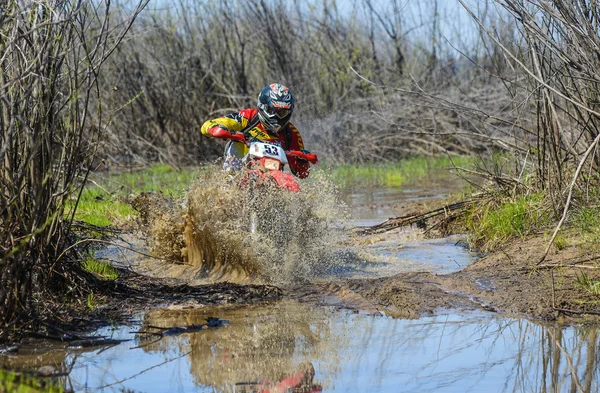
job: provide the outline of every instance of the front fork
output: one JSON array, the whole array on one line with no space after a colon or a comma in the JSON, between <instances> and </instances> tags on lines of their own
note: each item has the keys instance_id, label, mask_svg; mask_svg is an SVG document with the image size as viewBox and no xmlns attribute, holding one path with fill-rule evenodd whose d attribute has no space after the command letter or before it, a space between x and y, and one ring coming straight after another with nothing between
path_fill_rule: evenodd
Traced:
<instances>
[{"instance_id":1,"label":"front fork","mask_svg":"<svg viewBox=\"0 0 600 393\"><path fill-rule=\"evenodd\" d=\"M250 213L250 233L252 234L256 234L258 230L258 216L255 210L253 208Z\"/></svg>"}]
</instances>

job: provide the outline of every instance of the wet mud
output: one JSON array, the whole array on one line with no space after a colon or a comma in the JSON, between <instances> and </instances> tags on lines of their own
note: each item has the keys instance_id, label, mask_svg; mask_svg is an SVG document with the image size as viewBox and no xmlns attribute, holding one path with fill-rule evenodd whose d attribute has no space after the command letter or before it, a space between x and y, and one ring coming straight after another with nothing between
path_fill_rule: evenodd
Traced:
<instances>
[{"instance_id":1,"label":"wet mud","mask_svg":"<svg viewBox=\"0 0 600 393\"><path fill-rule=\"evenodd\" d=\"M593 244L575 244L560 250L555 250L540 264L540 259L547 246L547 236L533 236L517 240L498 251L478 258L463 268L448 274L437 274L430 271L407 272L371 279L348 279L341 285L359 295L387 315L404 318L418 318L424 315L434 315L437 311L451 309L492 311L506 316L523 317L546 321L559 321L567 324L586 321L597 323L598 317L598 298L576 284L583 270L596 281L600 276L589 264L593 259Z\"/></svg>"},{"instance_id":2,"label":"wet mud","mask_svg":"<svg viewBox=\"0 0 600 393\"><path fill-rule=\"evenodd\" d=\"M394 204L388 194L383 193L389 203L364 206L364 201L352 209L353 215L361 217L350 224L348 208L338 197L337 190L321 178L305 187L302 193L280 193L275 189L251 189L238 187L233 178L222 173L211 173L193 186L185 203L173 204L159 198L142 202L155 254L172 256L159 261L143 259L135 265L138 272L159 278L181 280L187 285L204 285L216 282L234 282L244 284L273 285L281 289L282 296L298 301L402 318L417 318L443 310L454 309L491 311L546 320L560 319L566 321L583 314L594 314L596 300L575 285L582 268L569 262L583 259L594 250L582 243L552 253L542 265L537 264L547 243L545 236L534 236L519 240L490 255L479 256L465 249L464 238L431 239L421 227L400 228L381 234L361 236L351 225L361 225L384 212L415 212L440 205L439 194L421 196L414 191L409 199ZM256 204L258 199L263 213L262 220L271 219L259 233L249 233L250 211L242 207ZM350 198L361 199L360 194L352 193ZM561 264L561 269L549 268Z\"/></svg>"}]
</instances>

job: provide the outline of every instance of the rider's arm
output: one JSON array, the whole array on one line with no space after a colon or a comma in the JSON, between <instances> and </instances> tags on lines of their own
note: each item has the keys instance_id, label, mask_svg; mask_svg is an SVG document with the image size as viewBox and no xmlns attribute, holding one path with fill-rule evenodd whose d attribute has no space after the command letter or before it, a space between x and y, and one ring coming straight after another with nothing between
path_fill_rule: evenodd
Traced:
<instances>
[{"instance_id":1,"label":"rider's arm","mask_svg":"<svg viewBox=\"0 0 600 393\"><path fill-rule=\"evenodd\" d=\"M289 167L292 173L299 178L303 179L309 176L310 170L310 166L308 161L294 157L288 157L288 163ZM304 150L304 145L300 134L296 127L290 124L290 129L292 136L291 146L288 146L289 150Z\"/></svg>"},{"instance_id":2,"label":"rider's arm","mask_svg":"<svg viewBox=\"0 0 600 393\"><path fill-rule=\"evenodd\" d=\"M245 128L248 123L248 119L243 116L240 112L238 112L222 117L206 121L201 128L201 132L204 136L218 138L224 138L241 131Z\"/></svg>"}]
</instances>

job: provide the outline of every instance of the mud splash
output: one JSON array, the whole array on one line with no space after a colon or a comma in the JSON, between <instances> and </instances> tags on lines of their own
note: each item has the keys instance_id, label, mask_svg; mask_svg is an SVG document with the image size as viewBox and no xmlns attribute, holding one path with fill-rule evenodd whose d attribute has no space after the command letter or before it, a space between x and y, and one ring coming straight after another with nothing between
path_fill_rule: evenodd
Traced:
<instances>
[{"instance_id":1,"label":"mud splash","mask_svg":"<svg viewBox=\"0 0 600 393\"><path fill-rule=\"evenodd\" d=\"M217 170L204 173L190 189L186 201L179 203L170 203L162 198L146 198L135 205L148 223L149 233L153 240L153 253L163 258L193 266L198 274L214 281L253 282L284 284L313 277L321 271L329 269L339 261L341 255L333 249L332 244L341 244L345 235L341 229L342 224L348 220L348 210L337 197L335 187L325 177L317 175L312 179L301 184L302 192L294 193L267 185L240 185L241 174L236 176Z\"/></svg>"}]
</instances>

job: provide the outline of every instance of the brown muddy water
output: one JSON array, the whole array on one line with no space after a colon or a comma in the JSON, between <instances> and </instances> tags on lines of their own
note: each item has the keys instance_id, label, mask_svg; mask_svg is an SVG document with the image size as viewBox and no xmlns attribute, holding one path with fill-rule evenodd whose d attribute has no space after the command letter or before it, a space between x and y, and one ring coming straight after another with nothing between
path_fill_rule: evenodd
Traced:
<instances>
[{"instance_id":1,"label":"brown muddy water","mask_svg":"<svg viewBox=\"0 0 600 393\"><path fill-rule=\"evenodd\" d=\"M598 329L570 328L538 324L522 319L501 317L493 313L440 310L435 315L413 320L396 319L377 313L356 312L289 300L259 305L178 310L156 310L134 317L129 325L103 328L94 333L117 341L111 346L83 348L37 343L29 348L21 348L18 355L0 354L0 365L13 369L37 370L45 365L65 373L61 378L65 386L77 392L435 392L594 392L599 390ZM325 240L342 242L350 260L319 272L316 281L329 282L349 277L382 277L405 271L423 270L444 273L458 270L472 262L476 257L462 246L463 237L423 240L417 230L407 229L400 232L349 242L335 236ZM399 189L344 190L342 197L350 207L350 226L370 225L400 214L403 203L410 200L429 201L463 186L452 180L433 185L424 181ZM190 333L179 328L194 325Z\"/></svg>"}]
</instances>

